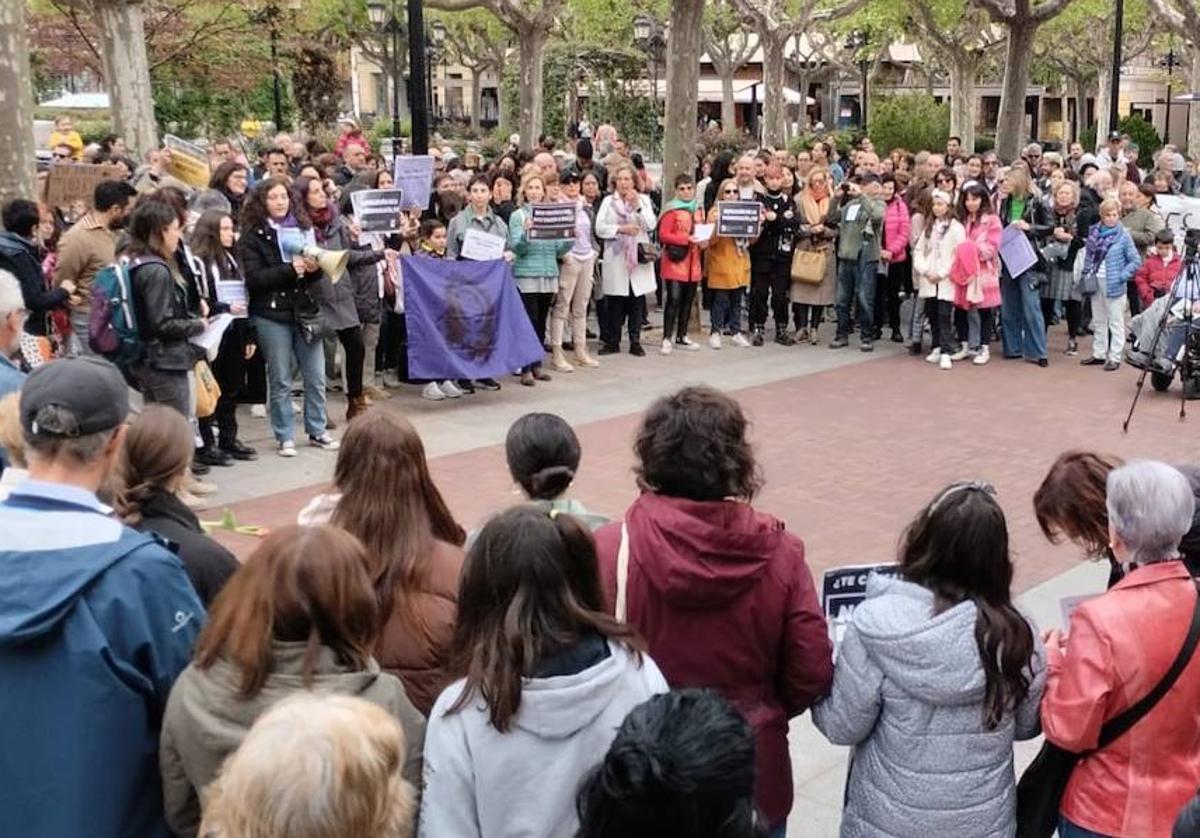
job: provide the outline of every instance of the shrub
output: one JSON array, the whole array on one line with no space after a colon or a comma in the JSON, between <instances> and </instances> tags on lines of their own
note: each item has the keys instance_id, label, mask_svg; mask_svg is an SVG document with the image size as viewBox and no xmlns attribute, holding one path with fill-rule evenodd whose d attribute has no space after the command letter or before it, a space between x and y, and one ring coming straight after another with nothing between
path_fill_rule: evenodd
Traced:
<instances>
[{"instance_id":1,"label":"shrub","mask_svg":"<svg viewBox=\"0 0 1200 838\"><path fill-rule=\"evenodd\" d=\"M1139 147L1139 160L1148 162L1162 146L1163 142L1154 126L1143 119L1140 115L1135 114L1122 119L1119 124L1119 130L1123 133L1129 134L1132 142Z\"/></svg>"},{"instance_id":2,"label":"shrub","mask_svg":"<svg viewBox=\"0 0 1200 838\"><path fill-rule=\"evenodd\" d=\"M886 154L893 148L902 147L910 150L943 149L949 136L950 111L948 102L939 104L934 98L923 94L908 94L889 97L882 97L872 102L867 133L880 154Z\"/></svg>"}]
</instances>

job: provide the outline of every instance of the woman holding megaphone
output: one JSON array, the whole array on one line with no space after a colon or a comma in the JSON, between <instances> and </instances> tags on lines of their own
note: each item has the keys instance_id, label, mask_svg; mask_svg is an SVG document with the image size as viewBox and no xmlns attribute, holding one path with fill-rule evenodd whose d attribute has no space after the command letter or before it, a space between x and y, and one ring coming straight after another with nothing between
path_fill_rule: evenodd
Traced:
<instances>
[{"instance_id":1,"label":"woman holding megaphone","mask_svg":"<svg viewBox=\"0 0 1200 838\"><path fill-rule=\"evenodd\" d=\"M325 274L314 287L324 326L342 345L345 357L344 366L348 402L347 421L364 411L368 404L363 394L363 375L365 356L365 345L355 297L357 272L365 267L371 268L371 281L375 281L374 266L385 257L385 251L376 251L367 246L357 246L359 230L353 220L341 217L335 205L330 200L320 180L301 176L294 181L295 202L303 204L313 224L314 237L319 248L334 252L344 251L347 255L346 266L349 276L344 279ZM326 364L327 371L334 365Z\"/></svg>"},{"instance_id":2,"label":"woman holding megaphone","mask_svg":"<svg viewBox=\"0 0 1200 838\"><path fill-rule=\"evenodd\" d=\"M238 253L245 275L250 311L267 368L269 413L280 456L295 457L294 414L290 396L293 357L301 370L304 387L304 426L312 445L327 450L337 450L338 442L328 433L325 397L325 377L320 310L314 294L323 274L315 258L300 253L306 245L315 244L312 225L303 202L293 202L286 180L271 176L258 184L243 205Z\"/></svg>"}]
</instances>

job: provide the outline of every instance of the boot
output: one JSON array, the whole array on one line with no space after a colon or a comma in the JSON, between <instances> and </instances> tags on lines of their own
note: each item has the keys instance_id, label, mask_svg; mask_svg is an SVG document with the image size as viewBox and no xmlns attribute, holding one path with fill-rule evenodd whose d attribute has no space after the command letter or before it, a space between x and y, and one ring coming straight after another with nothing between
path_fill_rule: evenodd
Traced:
<instances>
[{"instance_id":1,"label":"boot","mask_svg":"<svg viewBox=\"0 0 1200 838\"><path fill-rule=\"evenodd\" d=\"M787 327L777 327L774 340L778 344L784 346L793 346L795 341L788 331Z\"/></svg>"},{"instance_id":2,"label":"boot","mask_svg":"<svg viewBox=\"0 0 1200 838\"><path fill-rule=\"evenodd\" d=\"M574 359L577 366L584 367L599 367L599 361L592 357L588 351L586 344L582 340L576 343L574 354Z\"/></svg>"},{"instance_id":3,"label":"boot","mask_svg":"<svg viewBox=\"0 0 1200 838\"><path fill-rule=\"evenodd\" d=\"M755 326L753 332L752 345L756 347L760 347L764 345L764 328L761 326Z\"/></svg>"},{"instance_id":4,"label":"boot","mask_svg":"<svg viewBox=\"0 0 1200 838\"><path fill-rule=\"evenodd\" d=\"M554 369L559 372L569 373L574 371L574 367L567 360L561 345L554 345L551 349L551 364Z\"/></svg>"},{"instance_id":5,"label":"boot","mask_svg":"<svg viewBox=\"0 0 1200 838\"><path fill-rule=\"evenodd\" d=\"M347 422L351 421L357 416L365 412L368 408L368 404L365 396L360 396L349 399L346 416Z\"/></svg>"}]
</instances>

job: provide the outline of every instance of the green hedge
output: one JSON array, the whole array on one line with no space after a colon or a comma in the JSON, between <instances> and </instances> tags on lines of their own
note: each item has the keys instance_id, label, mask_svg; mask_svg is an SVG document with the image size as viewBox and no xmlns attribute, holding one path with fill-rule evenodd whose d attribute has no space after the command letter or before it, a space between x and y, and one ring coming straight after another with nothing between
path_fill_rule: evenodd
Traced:
<instances>
[{"instance_id":1,"label":"green hedge","mask_svg":"<svg viewBox=\"0 0 1200 838\"><path fill-rule=\"evenodd\" d=\"M943 149L949 136L950 112L949 103L938 103L933 97L922 94L907 94L880 98L872 100L867 133L880 154L885 154L894 148L901 147L913 151L925 149Z\"/></svg>"}]
</instances>

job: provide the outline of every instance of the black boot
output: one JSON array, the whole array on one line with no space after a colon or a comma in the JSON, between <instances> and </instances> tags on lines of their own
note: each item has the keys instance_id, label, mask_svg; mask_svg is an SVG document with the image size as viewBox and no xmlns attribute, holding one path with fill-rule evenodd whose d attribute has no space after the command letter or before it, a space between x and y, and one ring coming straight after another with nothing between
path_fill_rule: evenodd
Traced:
<instances>
[{"instance_id":1,"label":"black boot","mask_svg":"<svg viewBox=\"0 0 1200 838\"><path fill-rule=\"evenodd\" d=\"M752 345L756 347L760 347L764 345L764 330L762 326L755 326L753 329Z\"/></svg>"},{"instance_id":2,"label":"black boot","mask_svg":"<svg viewBox=\"0 0 1200 838\"><path fill-rule=\"evenodd\" d=\"M795 345L795 340L789 333L787 327L776 327L775 336L774 340L776 344L789 347Z\"/></svg>"}]
</instances>

